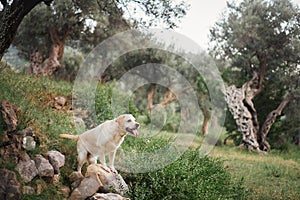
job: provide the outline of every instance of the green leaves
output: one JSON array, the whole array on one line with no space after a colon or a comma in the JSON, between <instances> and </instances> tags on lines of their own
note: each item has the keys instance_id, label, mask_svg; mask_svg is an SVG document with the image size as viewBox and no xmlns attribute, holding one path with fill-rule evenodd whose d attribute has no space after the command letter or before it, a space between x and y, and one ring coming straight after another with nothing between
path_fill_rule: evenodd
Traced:
<instances>
[{"instance_id":1,"label":"green leaves","mask_svg":"<svg viewBox=\"0 0 300 200\"><path fill-rule=\"evenodd\" d=\"M131 174L126 177L130 183L130 189L129 196L134 199L201 199L243 199L245 192L240 184L232 182L229 173L224 169L221 161L212 159L207 157L200 158L198 150L189 150L176 161L170 165L160 170L152 172L140 174Z\"/></svg>"}]
</instances>

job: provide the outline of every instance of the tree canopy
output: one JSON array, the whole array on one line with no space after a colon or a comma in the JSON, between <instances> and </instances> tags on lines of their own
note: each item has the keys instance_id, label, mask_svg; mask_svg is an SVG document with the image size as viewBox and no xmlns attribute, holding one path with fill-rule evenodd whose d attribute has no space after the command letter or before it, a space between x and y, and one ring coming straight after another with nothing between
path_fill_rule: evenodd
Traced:
<instances>
[{"instance_id":1,"label":"tree canopy","mask_svg":"<svg viewBox=\"0 0 300 200\"><path fill-rule=\"evenodd\" d=\"M43 2L48 5L53 1L51 0L31 0L33 1L17 0L11 1L5 0L1 0L0 3L0 22L1 20L0 29L0 61L6 49L8 49L17 31L18 27L22 21L25 16L37 5L42 2Z\"/></svg>"},{"instance_id":2,"label":"tree canopy","mask_svg":"<svg viewBox=\"0 0 300 200\"><path fill-rule=\"evenodd\" d=\"M30 72L45 75L52 75L61 65L61 61L64 47L67 41L69 46L79 47L84 51L88 51L106 38L116 33L133 27L154 26L160 24L165 24L168 28L173 28L181 17L185 16L188 6L183 1L175 3L169 0L159 1L160 0L151 1L145 0L141 1L125 0L127 1L113 0L96 1L98 0L86 1L79 0L73 1L69 0L65 1L59 0L54 0L50 6L46 6L42 4L35 7L25 18L20 26L16 39L14 40L14 44L24 53L27 58L31 57L31 61ZM44 57L48 59L42 64Z\"/></svg>"},{"instance_id":3,"label":"tree canopy","mask_svg":"<svg viewBox=\"0 0 300 200\"><path fill-rule=\"evenodd\" d=\"M245 0L240 3L227 3L227 11L219 22L216 23L210 31L211 45L211 53L218 59L229 61L228 66L224 68L224 78L230 84L235 84L239 87L247 80L248 80L257 72L258 74L257 81L251 89L255 98L254 103L258 112L258 120L265 119L271 111L283 101L287 95L293 95L294 98L289 105L296 107L299 103L300 47L300 11L299 7L288 0L275 0L271 1L263 0ZM291 121L296 120L291 118Z\"/></svg>"}]
</instances>

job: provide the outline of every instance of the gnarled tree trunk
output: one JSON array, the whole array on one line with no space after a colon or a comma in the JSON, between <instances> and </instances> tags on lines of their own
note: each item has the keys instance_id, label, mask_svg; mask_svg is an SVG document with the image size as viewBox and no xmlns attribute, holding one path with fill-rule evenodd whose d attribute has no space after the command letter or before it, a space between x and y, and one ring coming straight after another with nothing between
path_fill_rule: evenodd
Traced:
<instances>
[{"instance_id":1,"label":"gnarled tree trunk","mask_svg":"<svg viewBox=\"0 0 300 200\"><path fill-rule=\"evenodd\" d=\"M173 89L174 85L175 84L172 84L168 87L170 88L166 90L163 100L158 104L163 107L177 100L178 96L191 87L189 87L183 88L183 89L177 92L176 94L171 91ZM202 107L201 108L201 109L204 115L204 120L202 124L201 130L201 134L204 135L206 135L208 131L209 123L211 119L211 114L209 110L209 109ZM153 107L153 99L155 94L156 86L155 84L152 84L149 90L148 95L148 101L147 108L150 112Z\"/></svg>"},{"instance_id":2,"label":"gnarled tree trunk","mask_svg":"<svg viewBox=\"0 0 300 200\"><path fill-rule=\"evenodd\" d=\"M201 129L201 133L204 137L208 132L208 130L211 119L210 100L209 102L209 100L205 94L201 93L199 95L199 102L201 102L200 104L200 108L203 114L204 118Z\"/></svg>"},{"instance_id":3,"label":"gnarled tree trunk","mask_svg":"<svg viewBox=\"0 0 300 200\"><path fill-rule=\"evenodd\" d=\"M260 152L270 150L270 146L266 139L266 137L273 123L275 122L276 118L281 112L287 104L293 97L290 95L285 99L282 102L277 109L271 112L260 129L259 123L257 117L257 112L252 101L252 100L261 90L261 86L262 82L259 80L263 77L255 73L252 79L244 84L242 88L238 88L234 85L227 88L225 92L225 98L228 105L229 109L233 116L236 122L239 131L242 135L242 142L240 146L245 148L249 150L255 150Z\"/></svg>"},{"instance_id":4,"label":"gnarled tree trunk","mask_svg":"<svg viewBox=\"0 0 300 200\"><path fill-rule=\"evenodd\" d=\"M56 30L50 30L50 33L52 44L49 57L46 59L42 74L45 76L52 76L61 66L61 61L63 56L64 50L64 46L66 38L68 37L70 32L68 31L65 32L61 34Z\"/></svg>"},{"instance_id":5,"label":"gnarled tree trunk","mask_svg":"<svg viewBox=\"0 0 300 200\"><path fill-rule=\"evenodd\" d=\"M58 31L54 30L52 30L48 33L50 33L52 43L49 53L50 51L49 56L44 62L44 66L42 65L43 61L42 57L36 49L31 55L31 59L30 68L29 72L36 75L51 76L61 67L61 62L63 55L64 51L64 47L65 41L69 34L69 32L64 32L64 33L60 35Z\"/></svg>"},{"instance_id":6,"label":"gnarled tree trunk","mask_svg":"<svg viewBox=\"0 0 300 200\"><path fill-rule=\"evenodd\" d=\"M52 76L61 66L61 59L59 58L60 50L60 44L52 44L51 49L50 55L49 56L45 61L45 65L42 70L42 75L45 76Z\"/></svg>"}]
</instances>

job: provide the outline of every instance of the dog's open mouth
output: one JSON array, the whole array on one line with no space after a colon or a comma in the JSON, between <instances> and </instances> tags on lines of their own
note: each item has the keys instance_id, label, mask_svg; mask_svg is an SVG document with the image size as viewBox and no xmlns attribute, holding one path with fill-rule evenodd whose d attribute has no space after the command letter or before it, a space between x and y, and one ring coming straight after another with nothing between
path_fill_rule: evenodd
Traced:
<instances>
[{"instance_id":1,"label":"dog's open mouth","mask_svg":"<svg viewBox=\"0 0 300 200\"><path fill-rule=\"evenodd\" d=\"M138 133L137 129L132 129L127 127L126 130L128 132L132 134L136 137L138 137Z\"/></svg>"}]
</instances>

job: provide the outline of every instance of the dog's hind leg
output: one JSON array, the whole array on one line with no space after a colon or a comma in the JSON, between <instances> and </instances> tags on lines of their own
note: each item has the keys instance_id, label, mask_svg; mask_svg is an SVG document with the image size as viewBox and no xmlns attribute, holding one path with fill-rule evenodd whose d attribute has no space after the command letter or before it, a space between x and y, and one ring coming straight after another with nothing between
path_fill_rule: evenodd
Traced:
<instances>
[{"instance_id":1,"label":"dog's hind leg","mask_svg":"<svg viewBox=\"0 0 300 200\"><path fill-rule=\"evenodd\" d=\"M86 149L81 145L80 141L78 141L77 146L78 158L77 156L78 164L77 171L81 173L81 171L83 164L87 161L88 155L88 153Z\"/></svg>"},{"instance_id":2,"label":"dog's hind leg","mask_svg":"<svg viewBox=\"0 0 300 200\"><path fill-rule=\"evenodd\" d=\"M81 173L81 171L82 167L87 160L87 152L85 152L87 151L83 152L82 151L78 153L78 164L77 171Z\"/></svg>"}]
</instances>

